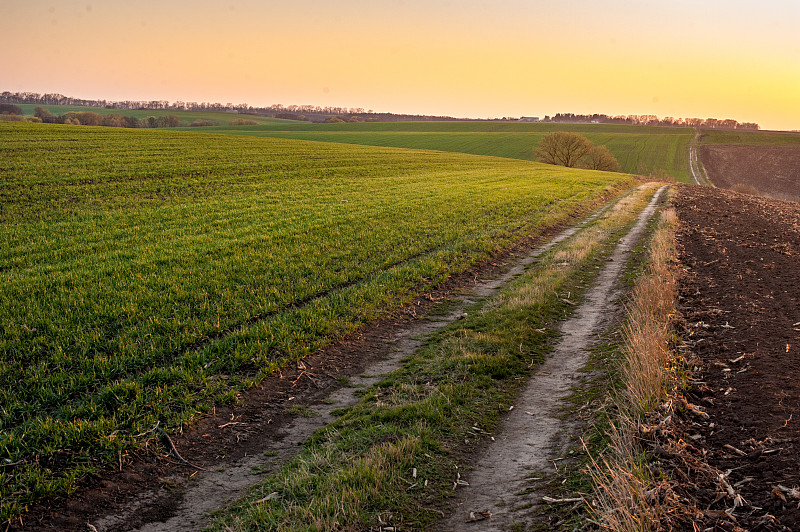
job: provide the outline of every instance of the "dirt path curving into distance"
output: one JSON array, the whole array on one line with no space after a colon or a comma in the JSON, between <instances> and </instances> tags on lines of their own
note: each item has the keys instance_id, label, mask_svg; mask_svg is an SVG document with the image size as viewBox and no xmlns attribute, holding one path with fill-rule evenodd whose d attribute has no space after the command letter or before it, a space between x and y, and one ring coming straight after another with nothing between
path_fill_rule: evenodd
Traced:
<instances>
[{"instance_id":1,"label":"dirt path curving into distance","mask_svg":"<svg viewBox=\"0 0 800 532\"><path fill-rule=\"evenodd\" d=\"M690 173L695 184L700 185L715 186L708 177L706 173L705 167L699 156L699 148L700 134L699 130L695 130L694 136L689 143L689 163Z\"/></svg>"},{"instance_id":2,"label":"dirt path curving into distance","mask_svg":"<svg viewBox=\"0 0 800 532\"><path fill-rule=\"evenodd\" d=\"M631 251L639 239L655 210L665 186L661 187L640 215L635 226L617 245L613 254L587 294L586 300L561 327L562 338L553 351L530 379L514 407L498 429L495 440L479 459L475 470L463 477L470 485L462 488L457 510L441 525L440 530L489 531L508 530L517 525L527 530L531 523L529 503L534 502L533 510L541 503L542 494L529 492L531 477L543 477L556 466L554 461L563 455L569 442L569 433L575 427L561 417L572 387L580 383L582 369L588 363L589 351L595 345L615 306L618 293L615 285Z\"/></svg>"},{"instance_id":3,"label":"dirt path curving into distance","mask_svg":"<svg viewBox=\"0 0 800 532\"><path fill-rule=\"evenodd\" d=\"M477 283L472 289L453 298L455 304L447 314L414 321L387 337L381 354L362 369L362 373L349 377L349 385L333 390L322 399L308 406L308 417L302 416L294 418L282 429L280 441L266 441L262 452L249 455L227 465L222 469L203 472L186 485L182 499L167 520L147 523L137 529L142 532L179 532L189 528L196 529L208 524L206 517L211 511L224 507L244 495L247 489L259 481L260 477L286 461L299 449L299 445L320 428L334 420L332 412L337 409L354 405L361 400L359 391L374 385L388 374L401 366L402 361L419 349L430 335L459 319L466 308L475 304L477 300L491 297L518 275L540 255L558 243L573 235L586 223L593 221L605 211L605 207L580 224L562 231L548 242L522 257L509 269L493 279ZM146 493L122 514L105 516L94 524L99 531L120 529L133 521L141 506L150 504L155 494ZM273 456L265 456L264 451Z\"/></svg>"},{"instance_id":4,"label":"dirt path curving into distance","mask_svg":"<svg viewBox=\"0 0 800 532\"><path fill-rule=\"evenodd\" d=\"M87 523L100 532L125 530L172 531L203 528L208 522L208 514L233 502L298 452L299 445L315 431L334 419L330 412L359 402L357 391L376 383L384 375L400 366L402 361L422 345L426 337L460 318L466 308L482 298L491 297L549 248L575 233L585 224L600 216L613 201L582 222L559 233L539 236L548 244L533 249L532 242L520 245L516 250L450 282L438 292L428 295L430 301L418 300L406 313L390 316L363 330L358 338L348 340L309 357L246 394L242 405L235 407L217 407L214 412L195 423L190 431L160 444L173 444L187 462L181 462L174 454L158 458L150 454L120 457L120 471L88 479L83 489L63 500L33 508L20 530L87 530ZM443 296L453 300L446 315L417 319L416 308L421 314ZM154 431L152 442L160 440ZM12 523L11 530L17 530L17 523Z\"/></svg>"}]
</instances>

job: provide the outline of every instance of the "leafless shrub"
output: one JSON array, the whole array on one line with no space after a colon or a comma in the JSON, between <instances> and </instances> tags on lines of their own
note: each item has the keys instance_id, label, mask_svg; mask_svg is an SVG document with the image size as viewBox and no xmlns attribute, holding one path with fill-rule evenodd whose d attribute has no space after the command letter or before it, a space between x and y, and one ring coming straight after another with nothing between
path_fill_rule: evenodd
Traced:
<instances>
[{"instance_id":1,"label":"leafless shrub","mask_svg":"<svg viewBox=\"0 0 800 532\"><path fill-rule=\"evenodd\" d=\"M570 167L579 167L596 170L617 172L621 170L617 160L605 145L595 145L587 138L582 135L572 132L557 131L548 134L543 137L538 146L534 148L534 152L539 162Z\"/></svg>"},{"instance_id":2,"label":"leafless shrub","mask_svg":"<svg viewBox=\"0 0 800 532\"><path fill-rule=\"evenodd\" d=\"M620 166L617 160L605 145L593 145L581 162L581 166L588 169L616 172L620 172Z\"/></svg>"},{"instance_id":3,"label":"leafless shrub","mask_svg":"<svg viewBox=\"0 0 800 532\"><path fill-rule=\"evenodd\" d=\"M579 162L592 149L592 143L585 137L577 133L560 131L556 131L548 134L543 137L539 145L534 150L534 152L540 162L568 167L575 167Z\"/></svg>"}]
</instances>

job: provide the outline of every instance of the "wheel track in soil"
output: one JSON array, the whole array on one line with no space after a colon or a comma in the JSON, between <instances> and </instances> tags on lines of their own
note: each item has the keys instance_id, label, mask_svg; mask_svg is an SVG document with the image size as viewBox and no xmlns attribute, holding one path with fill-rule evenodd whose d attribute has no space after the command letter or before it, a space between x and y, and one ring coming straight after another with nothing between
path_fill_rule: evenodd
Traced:
<instances>
[{"instance_id":1,"label":"wheel track in soil","mask_svg":"<svg viewBox=\"0 0 800 532\"><path fill-rule=\"evenodd\" d=\"M559 233L547 243L532 250L512 253L502 260L503 264L475 278L472 292L456 292L449 314L411 321L393 318L372 337L367 333L365 342L357 341L354 349L362 351L360 361L345 364L340 357L332 366L319 364L306 370L301 360L297 369L284 370L280 378L283 384L257 397L274 400L279 393L290 401L294 385L304 376L314 382L315 391L299 392L315 404L308 409L316 416L310 418L277 414L276 422L265 431L263 427L270 424L276 414L275 403L254 419L241 418L238 410L224 408L200 423L194 432L226 428L237 442L215 450L216 456L208 452L196 454L198 438L179 437L175 440L184 455L188 446L194 446L195 457L191 461L212 470L205 472L190 470L191 475L174 468L159 468L157 462L144 461L144 470L136 469L132 475L149 481L147 490L132 491L124 485L131 473L120 463L123 491L119 491L113 476L110 481L102 477L92 482L95 487L76 499L69 498L53 507L48 504L35 510L33 522L29 518L21 530L44 530L85 530L89 524L100 532L116 530L183 530L200 528L209 523L208 513L224 507L242 496L265 476L275 471L299 451L299 445L316 430L334 419L330 412L360 401L353 391L372 385L389 372L401 366L403 360L423 344L426 337L460 318L464 310L480 299L492 296L546 251L599 217L621 199L631 193L633 188L613 199L582 221ZM332 382L342 367L351 368L342 374L350 375L350 387ZM315 381L312 371L317 371L323 386ZM240 434L245 451L237 450ZM278 410L293 404L286 401L278 405ZM233 421L235 414L248 424ZM80 504L87 504L94 509L84 510ZM249 425L238 432L236 425ZM380 344L376 349L374 342L377 337ZM346 345L340 352L348 354ZM9 530L18 530L14 523Z\"/></svg>"},{"instance_id":2,"label":"wheel track in soil","mask_svg":"<svg viewBox=\"0 0 800 532\"><path fill-rule=\"evenodd\" d=\"M440 530L488 531L507 530L520 525L527 531L533 521L533 514L542 504L543 493L531 490L530 477L546 477L566 451L577 425L562 418L572 388L580 384L583 369L589 361L589 352L596 344L603 329L609 325L609 317L620 303L614 303L619 294L616 284L630 254L656 210L659 199L666 186L661 186L640 214L635 225L619 242L610 258L586 294L586 299L560 327L562 337L545 361L529 379L513 408L501 423L492 443L478 460L475 469L463 477L469 485L461 488L457 510L441 524ZM470 517L488 512L491 516L485 519Z\"/></svg>"},{"instance_id":3,"label":"wheel track in soil","mask_svg":"<svg viewBox=\"0 0 800 532\"><path fill-rule=\"evenodd\" d=\"M185 475L175 475L163 479L168 489L158 488L139 495L118 511L90 523L100 532L123 530L139 530L145 532L167 532L201 528L209 523L208 514L227 505L240 498L266 475L275 471L297 453L302 443L314 432L334 420L332 411L358 403L360 399L356 392L371 386L402 365L402 361L421 347L429 336L457 320L463 315L464 310L478 301L492 296L521 273L542 254L598 218L626 194L622 194L581 222L559 233L548 242L530 252L501 275L489 281L476 283L476 287L467 293L456 296L449 312L443 316L432 316L425 320L416 320L392 333L379 357L362 370L360 375L351 377L349 385L317 396L315 404L307 407L312 417L297 416L264 441L262 450L216 468L209 466L210 471L200 472L187 479ZM173 498L176 490L183 493L179 502L173 506L167 519L141 519L151 514L150 507L163 505L160 499Z\"/></svg>"},{"instance_id":4,"label":"wheel track in soil","mask_svg":"<svg viewBox=\"0 0 800 532\"><path fill-rule=\"evenodd\" d=\"M695 133L689 144L689 167L691 176L696 185L715 186L708 177L705 169L699 159L698 152L698 148L700 140L700 131L695 129Z\"/></svg>"}]
</instances>

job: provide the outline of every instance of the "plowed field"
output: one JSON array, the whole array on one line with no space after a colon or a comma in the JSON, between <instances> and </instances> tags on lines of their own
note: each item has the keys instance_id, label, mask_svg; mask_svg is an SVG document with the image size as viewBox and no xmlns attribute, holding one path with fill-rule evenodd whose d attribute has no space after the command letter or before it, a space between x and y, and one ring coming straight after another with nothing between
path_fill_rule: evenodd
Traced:
<instances>
[{"instance_id":1,"label":"plowed field","mask_svg":"<svg viewBox=\"0 0 800 532\"><path fill-rule=\"evenodd\" d=\"M754 187L760 194L775 198L796 201L800 201L800 146L757 146L735 145L702 145L699 149L699 155L709 177L716 186L729 189L738 184Z\"/></svg>"},{"instance_id":2,"label":"plowed field","mask_svg":"<svg viewBox=\"0 0 800 532\"><path fill-rule=\"evenodd\" d=\"M680 221L678 240L685 274L680 287L680 311L686 322L685 342L698 358L690 400L704 408L711 418L686 424L686 440L707 463L728 474L727 482L745 501L728 514L706 510L731 510L732 498L714 491L695 494L707 518L717 515L714 530L800 530L800 409L800 205L709 188L681 187L675 203Z\"/></svg>"}]
</instances>

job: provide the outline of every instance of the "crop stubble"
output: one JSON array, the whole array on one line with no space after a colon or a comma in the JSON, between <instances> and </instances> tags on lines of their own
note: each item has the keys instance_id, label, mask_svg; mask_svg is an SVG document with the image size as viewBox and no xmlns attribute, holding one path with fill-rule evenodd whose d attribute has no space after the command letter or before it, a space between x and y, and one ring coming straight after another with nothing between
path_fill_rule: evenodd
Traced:
<instances>
[{"instance_id":1,"label":"crop stubble","mask_svg":"<svg viewBox=\"0 0 800 532\"><path fill-rule=\"evenodd\" d=\"M682 187L675 202L681 228L677 235L685 274L680 287L680 311L684 318L686 346L699 358L695 384L689 393L690 400L705 408L711 419L686 426L686 436L700 459L729 474L727 480L748 503L733 513L741 527L768 530L797 530L800 526L800 501L779 488L800 488L800 378L798 362L800 344L800 207L797 203L775 201L708 188ZM726 495L701 490L693 494L702 509L719 510L734 505ZM729 516L712 510L704 515L719 524Z\"/></svg>"}]
</instances>

